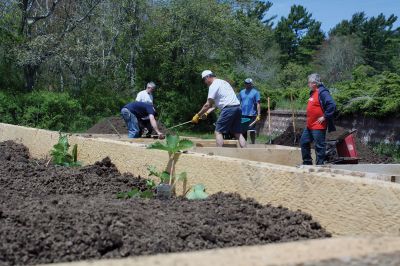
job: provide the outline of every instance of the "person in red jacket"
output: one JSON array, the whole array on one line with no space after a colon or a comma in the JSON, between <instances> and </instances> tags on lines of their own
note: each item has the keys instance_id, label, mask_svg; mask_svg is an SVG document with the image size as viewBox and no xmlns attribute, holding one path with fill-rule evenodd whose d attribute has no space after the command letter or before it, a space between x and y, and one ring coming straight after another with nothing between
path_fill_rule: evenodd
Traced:
<instances>
[{"instance_id":1,"label":"person in red jacket","mask_svg":"<svg viewBox=\"0 0 400 266\"><path fill-rule=\"evenodd\" d=\"M306 112L306 127L303 132L300 141L303 163L305 165L312 165L313 162L311 156L311 143L314 142L316 155L316 165L323 165L325 160L326 144L325 140L326 132L336 131L333 121L334 113L336 109L336 105L330 94L328 89L325 88L318 74L314 73L308 77L308 85L310 89L310 97L308 101Z\"/></svg>"}]
</instances>

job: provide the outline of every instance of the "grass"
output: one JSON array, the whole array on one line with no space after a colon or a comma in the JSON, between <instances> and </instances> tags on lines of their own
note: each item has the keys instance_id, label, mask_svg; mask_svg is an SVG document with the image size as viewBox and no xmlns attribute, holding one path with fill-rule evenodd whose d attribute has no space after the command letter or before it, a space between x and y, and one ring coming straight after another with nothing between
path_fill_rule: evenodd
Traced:
<instances>
[{"instance_id":1,"label":"grass","mask_svg":"<svg viewBox=\"0 0 400 266\"><path fill-rule=\"evenodd\" d=\"M275 109L287 110L291 110L292 108L291 101L287 99L281 99L277 101ZM294 109L298 111L302 111L306 110L307 105L308 104L300 101L295 101L293 102L294 106Z\"/></svg>"},{"instance_id":2,"label":"grass","mask_svg":"<svg viewBox=\"0 0 400 266\"><path fill-rule=\"evenodd\" d=\"M273 141L272 140L278 136L277 134L272 134L271 136L265 135L261 135L261 134L257 136L256 137L256 143L266 144L266 143L268 144Z\"/></svg>"},{"instance_id":3,"label":"grass","mask_svg":"<svg viewBox=\"0 0 400 266\"><path fill-rule=\"evenodd\" d=\"M214 139L215 137L214 132L200 132L184 130L185 131L177 131L175 132L181 136L185 137L194 137L202 139Z\"/></svg>"}]
</instances>

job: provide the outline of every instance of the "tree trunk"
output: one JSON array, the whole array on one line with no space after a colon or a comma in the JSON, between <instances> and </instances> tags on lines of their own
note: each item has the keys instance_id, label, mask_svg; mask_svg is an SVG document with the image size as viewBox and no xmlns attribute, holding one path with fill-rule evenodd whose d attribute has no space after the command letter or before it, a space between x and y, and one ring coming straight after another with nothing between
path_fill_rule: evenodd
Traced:
<instances>
[{"instance_id":1,"label":"tree trunk","mask_svg":"<svg viewBox=\"0 0 400 266\"><path fill-rule=\"evenodd\" d=\"M24 67L25 88L25 91L29 92L33 90L35 83L36 72L38 67L36 66L31 66L29 65Z\"/></svg>"},{"instance_id":2,"label":"tree trunk","mask_svg":"<svg viewBox=\"0 0 400 266\"><path fill-rule=\"evenodd\" d=\"M130 82L131 88L134 88L135 86L136 73L135 58L135 52L133 46L131 49L130 57L129 70Z\"/></svg>"}]
</instances>

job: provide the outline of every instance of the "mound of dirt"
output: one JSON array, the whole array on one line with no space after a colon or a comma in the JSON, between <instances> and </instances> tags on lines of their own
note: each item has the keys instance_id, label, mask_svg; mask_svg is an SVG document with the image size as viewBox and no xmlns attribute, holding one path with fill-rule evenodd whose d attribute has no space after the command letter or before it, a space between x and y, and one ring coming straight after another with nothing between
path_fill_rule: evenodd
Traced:
<instances>
[{"instance_id":1,"label":"mound of dirt","mask_svg":"<svg viewBox=\"0 0 400 266\"><path fill-rule=\"evenodd\" d=\"M375 164L384 163L389 163L393 162L393 159L387 156L377 154L369 147L363 143L358 139L356 134L356 148L358 155L360 159L359 163L371 163ZM273 144L299 147L300 138L305 127L305 123L304 122L296 124L296 129L294 134L293 126L291 124L283 133L273 140ZM335 140L344 134L348 133L350 130L340 127L336 126L336 131L327 133L326 138L328 140Z\"/></svg>"},{"instance_id":2,"label":"mound of dirt","mask_svg":"<svg viewBox=\"0 0 400 266\"><path fill-rule=\"evenodd\" d=\"M93 165L76 168L59 167L51 164L47 166L45 161L31 159L25 146L11 142L2 142L0 148L0 265L25 265L108 258L197 250L246 245L253 245L327 237L331 237L310 215L299 211L290 211L286 208L260 204L252 199L244 199L236 194L217 193L205 200L191 201L181 198L166 200L133 198L128 200L118 200L115 193L136 187L142 190L145 188L145 180L131 175L119 173L112 162L107 158Z\"/></svg>"},{"instance_id":3,"label":"mound of dirt","mask_svg":"<svg viewBox=\"0 0 400 266\"><path fill-rule=\"evenodd\" d=\"M121 117L115 116L116 117L112 117L106 118L100 121L87 130L86 133L97 134L116 134L116 132L113 128L112 126L114 126L116 130L117 130L119 134L127 134L128 129L127 128L125 122Z\"/></svg>"},{"instance_id":4,"label":"mound of dirt","mask_svg":"<svg viewBox=\"0 0 400 266\"><path fill-rule=\"evenodd\" d=\"M116 131L117 130L119 134L127 134L128 130L126 126L125 122L121 117L117 116L113 117L106 118L100 121L96 124L87 130L86 133L95 134L117 134ZM157 123L158 127L161 132L166 133L167 129L161 122L157 121ZM147 124L140 122L140 126L142 127L146 127L150 128L151 127L148 122L148 124ZM154 132L150 132L155 135L157 133L153 131ZM114 127L115 129L112 128Z\"/></svg>"}]
</instances>

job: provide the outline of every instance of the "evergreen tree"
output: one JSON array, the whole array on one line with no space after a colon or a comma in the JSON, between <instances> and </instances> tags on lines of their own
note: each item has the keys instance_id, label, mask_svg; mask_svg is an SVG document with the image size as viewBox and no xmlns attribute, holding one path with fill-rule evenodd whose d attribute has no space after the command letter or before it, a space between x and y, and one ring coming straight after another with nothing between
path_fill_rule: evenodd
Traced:
<instances>
[{"instance_id":1,"label":"evergreen tree","mask_svg":"<svg viewBox=\"0 0 400 266\"><path fill-rule=\"evenodd\" d=\"M308 64L315 52L322 43L324 39L324 33L320 30L321 23L313 19L312 18L312 14L307 11L302 5L293 5L287 18L283 17L279 21L275 30L275 38L281 49L281 61L285 66L288 62L292 62L300 64Z\"/></svg>"},{"instance_id":2,"label":"evergreen tree","mask_svg":"<svg viewBox=\"0 0 400 266\"><path fill-rule=\"evenodd\" d=\"M393 30L393 25L398 18L394 15L390 15L387 19L382 13L376 17L367 18L364 12L360 12L353 15L351 20L344 20L334 27L330 32L330 36L342 36L354 34L358 36L361 39L364 53L364 59L367 64L381 71L395 68L390 64L390 60L396 53L396 49L398 41L398 36L395 36L399 29Z\"/></svg>"}]
</instances>

